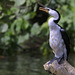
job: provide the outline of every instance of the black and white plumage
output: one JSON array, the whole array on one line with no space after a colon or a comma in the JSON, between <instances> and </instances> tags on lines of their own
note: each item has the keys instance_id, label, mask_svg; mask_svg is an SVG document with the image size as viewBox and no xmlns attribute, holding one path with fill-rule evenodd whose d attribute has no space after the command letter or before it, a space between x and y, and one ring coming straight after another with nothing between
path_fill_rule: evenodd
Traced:
<instances>
[{"instance_id":1,"label":"black and white plumage","mask_svg":"<svg viewBox=\"0 0 75 75\"><path fill-rule=\"evenodd\" d=\"M49 36L49 42L51 48L52 48L54 55L55 53L55 58L51 61L48 63L50 64L55 60L59 61L58 62L59 64L62 58L63 58L67 60L70 48L70 44L69 39L67 35L67 34L64 29L57 24L60 19L60 15L57 11L46 7L44 8L41 7L40 10L44 11L50 14L50 16L52 16L49 20L48 22L50 35Z\"/></svg>"}]
</instances>

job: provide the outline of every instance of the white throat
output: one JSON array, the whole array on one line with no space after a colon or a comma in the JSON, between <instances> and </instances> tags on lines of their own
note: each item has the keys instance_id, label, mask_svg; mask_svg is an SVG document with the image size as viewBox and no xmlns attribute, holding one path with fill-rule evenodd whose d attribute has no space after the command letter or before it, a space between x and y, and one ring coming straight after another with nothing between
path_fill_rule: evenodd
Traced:
<instances>
[{"instance_id":1,"label":"white throat","mask_svg":"<svg viewBox=\"0 0 75 75\"><path fill-rule=\"evenodd\" d=\"M50 28L55 26L56 23L53 21L57 19L55 18L53 18L53 17L49 19L48 24Z\"/></svg>"},{"instance_id":2,"label":"white throat","mask_svg":"<svg viewBox=\"0 0 75 75\"><path fill-rule=\"evenodd\" d=\"M50 29L55 27L56 26L58 21L59 21L59 15L57 15L59 14L55 15L49 19L48 24Z\"/></svg>"},{"instance_id":3,"label":"white throat","mask_svg":"<svg viewBox=\"0 0 75 75\"><path fill-rule=\"evenodd\" d=\"M51 20L48 21L52 22L55 21L53 22L58 23L59 19L60 19L60 15L57 11L50 9L49 14L51 14L49 15L53 17L49 19Z\"/></svg>"}]
</instances>

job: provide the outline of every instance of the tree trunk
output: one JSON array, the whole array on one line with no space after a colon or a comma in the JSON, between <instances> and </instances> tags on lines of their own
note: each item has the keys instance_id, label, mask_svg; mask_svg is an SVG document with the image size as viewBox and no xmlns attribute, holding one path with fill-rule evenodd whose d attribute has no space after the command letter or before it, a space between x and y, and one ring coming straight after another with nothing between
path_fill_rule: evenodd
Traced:
<instances>
[{"instance_id":1,"label":"tree trunk","mask_svg":"<svg viewBox=\"0 0 75 75\"><path fill-rule=\"evenodd\" d=\"M48 62L44 64L44 69L49 72L50 72L55 75L75 75L75 68L70 65L65 59L62 64L58 64L57 60L56 59L53 63L48 65L49 60Z\"/></svg>"}]
</instances>

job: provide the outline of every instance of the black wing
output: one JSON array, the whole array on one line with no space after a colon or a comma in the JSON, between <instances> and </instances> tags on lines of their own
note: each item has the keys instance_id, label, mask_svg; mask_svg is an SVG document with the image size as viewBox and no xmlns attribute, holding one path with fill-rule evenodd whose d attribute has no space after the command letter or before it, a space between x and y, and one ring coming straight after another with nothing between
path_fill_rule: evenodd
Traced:
<instances>
[{"instance_id":1,"label":"black wing","mask_svg":"<svg viewBox=\"0 0 75 75\"><path fill-rule=\"evenodd\" d=\"M69 38L65 30L63 29L60 30L60 31L63 39L66 46L67 52L67 57L69 55L70 47L70 43Z\"/></svg>"}]
</instances>

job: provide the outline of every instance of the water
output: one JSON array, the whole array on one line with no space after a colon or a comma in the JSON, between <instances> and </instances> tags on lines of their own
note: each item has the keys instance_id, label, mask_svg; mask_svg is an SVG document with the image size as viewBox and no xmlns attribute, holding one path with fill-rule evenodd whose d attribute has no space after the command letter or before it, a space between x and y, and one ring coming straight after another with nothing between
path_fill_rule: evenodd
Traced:
<instances>
[{"instance_id":1,"label":"water","mask_svg":"<svg viewBox=\"0 0 75 75\"><path fill-rule=\"evenodd\" d=\"M44 70L43 65L43 64L49 60L49 57L53 58L52 57L52 55L48 56L41 56L37 55L39 56L33 56L35 55L31 56L31 54L25 53L27 54L22 54L17 56L11 57L6 57L0 58L0 75L52 75L50 74ZM74 59L75 55L75 54L70 54L69 61L75 68L75 57Z\"/></svg>"}]
</instances>

